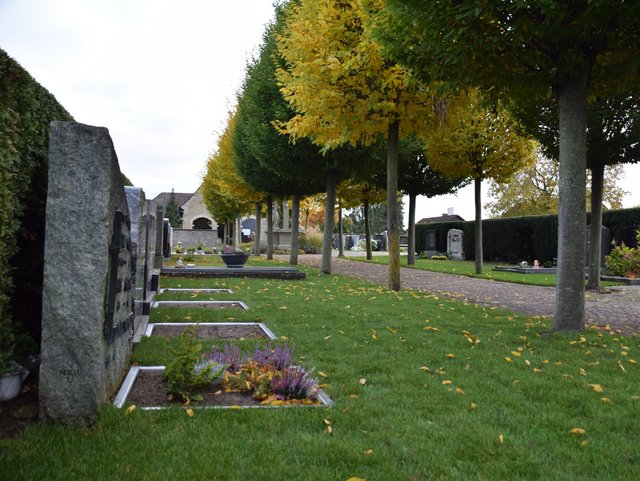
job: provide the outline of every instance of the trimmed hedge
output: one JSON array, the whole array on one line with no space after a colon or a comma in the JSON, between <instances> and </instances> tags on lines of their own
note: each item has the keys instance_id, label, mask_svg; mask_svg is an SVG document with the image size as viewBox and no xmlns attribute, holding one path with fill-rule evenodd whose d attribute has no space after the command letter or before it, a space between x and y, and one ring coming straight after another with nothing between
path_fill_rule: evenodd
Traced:
<instances>
[{"instance_id":1,"label":"trimmed hedge","mask_svg":"<svg viewBox=\"0 0 640 481\"><path fill-rule=\"evenodd\" d=\"M526 260L531 263L534 259L549 261L557 257L558 215L544 215L483 220L483 246L484 260L511 263ZM464 232L463 247L466 259L475 259L475 221L465 222L449 222L426 224L416 224L416 248L418 252L424 250L426 231L436 231L437 247L439 251L446 252L448 229L459 229ZM611 230L612 238L617 242L622 242L631 247L636 246L635 231L640 228L640 208L603 211L603 224ZM587 214L587 223L590 223L590 213Z\"/></svg>"},{"instance_id":2,"label":"trimmed hedge","mask_svg":"<svg viewBox=\"0 0 640 481\"><path fill-rule=\"evenodd\" d=\"M44 228L47 186L47 165L50 122L54 120L73 121L72 117L47 90L37 83L27 71L0 49L0 329L10 327L12 317L21 321L37 342L40 336L41 316L41 299L44 251Z\"/></svg>"}]
</instances>

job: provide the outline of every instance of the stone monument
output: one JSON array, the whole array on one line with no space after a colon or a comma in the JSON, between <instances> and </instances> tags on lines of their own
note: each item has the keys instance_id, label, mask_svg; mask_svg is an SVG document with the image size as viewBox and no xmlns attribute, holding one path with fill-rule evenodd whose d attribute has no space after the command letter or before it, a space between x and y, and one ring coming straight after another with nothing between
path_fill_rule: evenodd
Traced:
<instances>
[{"instance_id":1,"label":"stone monument","mask_svg":"<svg viewBox=\"0 0 640 481\"><path fill-rule=\"evenodd\" d=\"M447 236L447 252L450 259L457 260L464 260L463 243L463 238L464 232L459 229L449 229Z\"/></svg>"},{"instance_id":2,"label":"stone monument","mask_svg":"<svg viewBox=\"0 0 640 481\"><path fill-rule=\"evenodd\" d=\"M128 367L132 350L133 322L132 288L133 284L129 210L116 155L107 129L70 122L51 122L49 151L49 176L46 224L40 383L40 417L60 422L86 424L92 421L100 408L116 391Z\"/></svg>"}]
</instances>

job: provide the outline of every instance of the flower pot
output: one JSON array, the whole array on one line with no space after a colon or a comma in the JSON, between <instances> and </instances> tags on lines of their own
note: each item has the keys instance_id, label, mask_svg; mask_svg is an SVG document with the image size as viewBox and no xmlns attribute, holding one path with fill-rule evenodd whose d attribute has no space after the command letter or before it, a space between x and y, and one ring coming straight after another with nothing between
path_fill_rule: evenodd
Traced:
<instances>
[{"instance_id":1,"label":"flower pot","mask_svg":"<svg viewBox=\"0 0 640 481\"><path fill-rule=\"evenodd\" d=\"M232 253L234 254L220 254L220 256L228 268L241 268L247 261L250 255L246 254Z\"/></svg>"},{"instance_id":2,"label":"flower pot","mask_svg":"<svg viewBox=\"0 0 640 481\"><path fill-rule=\"evenodd\" d=\"M5 401L13 399L18 396L21 391L23 382L29 374L29 370L16 363L12 363L12 369L8 372L0 375L0 401Z\"/></svg>"}]
</instances>

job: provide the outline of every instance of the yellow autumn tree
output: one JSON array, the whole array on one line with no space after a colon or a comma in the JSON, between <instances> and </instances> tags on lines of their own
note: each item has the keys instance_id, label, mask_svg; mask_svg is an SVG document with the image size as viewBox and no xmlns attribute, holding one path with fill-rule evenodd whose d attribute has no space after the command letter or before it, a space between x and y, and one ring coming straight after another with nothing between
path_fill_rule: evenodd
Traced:
<instances>
[{"instance_id":1,"label":"yellow autumn tree","mask_svg":"<svg viewBox=\"0 0 640 481\"><path fill-rule=\"evenodd\" d=\"M535 162L536 142L520 135L517 122L500 106L487 106L478 90L470 90L465 97L466 101L458 105L456 112L451 112L445 125L427 138L427 150L430 161L434 168L451 177L468 177L474 180L475 194L475 255L476 273L481 274L483 269L481 195L482 180L491 179L498 183L507 182L515 172Z\"/></svg>"},{"instance_id":2,"label":"yellow autumn tree","mask_svg":"<svg viewBox=\"0 0 640 481\"><path fill-rule=\"evenodd\" d=\"M389 225L389 287L394 290L400 290L399 229L396 200L398 188L397 171L399 137L430 129L434 115L432 90L412 79L410 73L392 60L384 57L379 46L371 37L372 10L385 8L382 0L368 0L366 9L363 0L302 0L289 5L285 23L285 33L278 38L278 49L287 66L277 71L277 76L282 85L282 93L298 114L289 121L278 125L281 130L293 138L307 137L326 151L347 143L354 145L370 145L384 135L387 140L387 202Z\"/></svg>"},{"instance_id":3,"label":"yellow autumn tree","mask_svg":"<svg viewBox=\"0 0 640 481\"><path fill-rule=\"evenodd\" d=\"M206 205L216 219L228 222L243 214L249 213L252 206L263 201L267 195L254 190L245 182L236 170L234 160L236 155L232 143L232 138L235 127L236 119L235 112L230 112L227 119L227 124L224 131L218 140L217 148L213 154L209 156L206 172L203 179L203 197Z\"/></svg>"}]
</instances>

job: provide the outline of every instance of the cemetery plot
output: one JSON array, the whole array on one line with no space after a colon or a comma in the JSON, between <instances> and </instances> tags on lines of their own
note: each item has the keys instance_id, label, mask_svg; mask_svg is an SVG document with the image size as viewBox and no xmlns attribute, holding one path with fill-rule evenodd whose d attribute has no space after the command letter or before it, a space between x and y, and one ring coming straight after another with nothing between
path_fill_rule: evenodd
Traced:
<instances>
[{"instance_id":1,"label":"cemetery plot","mask_svg":"<svg viewBox=\"0 0 640 481\"><path fill-rule=\"evenodd\" d=\"M166 293L191 293L195 294L206 293L225 293L232 294L233 290L229 289L219 288L166 288L160 290L159 294Z\"/></svg>"},{"instance_id":2,"label":"cemetery plot","mask_svg":"<svg viewBox=\"0 0 640 481\"><path fill-rule=\"evenodd\" d=\"M216 309L221 308L238 308L248 310L248 306L242 301L156 301L152 304L152 308L172 307L180 307L189 308L193 307L200 308Z\"/></svg>"},{"instance_id":3,"label":"cemetery plot","mask_svg":"<svg viewBox=\"0 0 640 481\"><path fill-rule=\"evenodd\" d=\"M133 366L129 372L121 388L114 401L115 407L120 408L133 405L144 410L158 410L173 407L182 407L183 403L178 400L169 400L167 394L167 384L162 375L166 366ZM317 393L317 400L313 402L301 402L293 404L263 404L247 392L225 392L218 383L211 386L212 388L199 392L203 399L195 403L191 403L188 407L211 408L263 408L289 406L322 407L333 407L333 402L325 392L320 389Z\"/></svg>"},{"instance_id":4,"label":"cemetery plot","mask_svg":"<svg viewBox=\"0 0 640 481\"><path fill-rule=\"evenodd\" d=\"M262 323L239 323L226 322L222 323L153 323L148 325L145 334L147 336L171 337L176 336L180 336L185 330L191 326L197 326L195 329L195 337L199 339L219 339L228 340L232 339L263 338L276 339L275 334Z\"/></svg>"}]
</instances>

